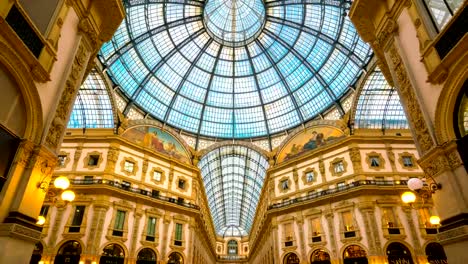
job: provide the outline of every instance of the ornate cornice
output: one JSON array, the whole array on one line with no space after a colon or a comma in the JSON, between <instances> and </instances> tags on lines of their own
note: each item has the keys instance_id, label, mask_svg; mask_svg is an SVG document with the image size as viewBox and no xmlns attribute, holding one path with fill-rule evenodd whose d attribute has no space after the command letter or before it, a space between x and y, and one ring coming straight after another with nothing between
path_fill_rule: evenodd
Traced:
<instances>
[{"instance_id":1,"label":"ornate cornice","mask_svg":"<svg viewBox=\"0 0 468 264\"><path fill-rule=\"evenodd\" d=\"M436 176L445 171L452 170L462 165L462 161L457 150L456 142L451 143L443 146L438 146L434 148L421 158L418 163L424 171L426 175L432 177Z\"/></svg>"}]
</instances>

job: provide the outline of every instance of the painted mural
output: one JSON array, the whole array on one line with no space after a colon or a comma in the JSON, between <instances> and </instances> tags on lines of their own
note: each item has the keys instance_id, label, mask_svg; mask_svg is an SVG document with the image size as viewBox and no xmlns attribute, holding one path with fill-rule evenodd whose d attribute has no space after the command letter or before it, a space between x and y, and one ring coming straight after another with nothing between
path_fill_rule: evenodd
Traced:
<instances>
[{"instance_id":1,"label":"painted mural","mask_svg":"<svg viewBox=\"0 0 468 264\"><path fill-rule=\"evenodd\" d=\"M344 137L343 131L337 128L328 126L315 126L308 129L304 131L299 133L287 142L280 152L277 159L278 163L301 155L305 153L320 147L331 143Z\"/></svg>"},{"instance_id":2,"label":"painted mural","mask_svg":"<svg viewBox=\"0 0 468 264\"><path fill-rule=\"evenodd\" d=\"M143 146L157 151L175 158L183 162L190 164L190 160L188 155L185 149L181 143L176 140L173 136L168 133L163 131L158 128L149 126L138 126L130 129L124 132L122 136L138 144Z\"/></svg>"}]
</instances>

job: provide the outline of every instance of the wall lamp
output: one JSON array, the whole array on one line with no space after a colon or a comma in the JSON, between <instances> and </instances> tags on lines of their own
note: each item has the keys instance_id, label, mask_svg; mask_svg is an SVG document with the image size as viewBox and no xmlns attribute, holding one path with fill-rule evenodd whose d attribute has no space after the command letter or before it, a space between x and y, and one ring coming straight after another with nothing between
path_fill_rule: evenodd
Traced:
<instances>
[{"instance_id":1,"label":"wall lamp","mask_svg":"<svg viewBox=\"0 0 468 264\"><path fill-rule=\"evenodd\" d=\"M416 200L416 194L421 197L424 203L427 199L431 198L433 193L442 188L442 186L439 182L438 184L431 176L432 182L427 185L424 180L417 178L413 178L409 179L407 183L408 187L411 191L404 192L401 196L403 203L408 204L414 209L413 205ZM429 222L433 225L437 226L440 225L440 217L435 215L430 217Z\"/></svg>"},{"instance_id":2,"label":"wall lamp","mask_svg":"<svg viewBox=\"0 0 468 264\"><path fill-rule=\"evenodd\" d=\"M70 186L70 182L68 178L64 176L58 176L54 181L52 186L49 185L49 182L43 180L37 184L37 187L42 190L46 193L46 200L50 201L58 207L64 207L67 203L72 202L75 198L75 194L72 190L68 190L69 186ZM36 224L41 225L45 224L45 220L44 216L39 216ZM60 195L61 200L58 199Z\"/></svg>"}]
</instances>

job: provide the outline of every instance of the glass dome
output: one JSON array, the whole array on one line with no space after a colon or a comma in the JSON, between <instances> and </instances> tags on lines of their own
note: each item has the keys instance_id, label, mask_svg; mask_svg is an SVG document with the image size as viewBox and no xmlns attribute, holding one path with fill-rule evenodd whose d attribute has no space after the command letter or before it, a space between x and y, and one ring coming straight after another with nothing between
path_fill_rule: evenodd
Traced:
<instances>
[{"instance_id":1,"label":"glass dome","mask_svg":"<svg viewBox=\"0 0 468 264\"><path fill-rule=\"evenodd\" d=\"M206 1L190 0L185 1L173 0L148 1L125 0L127 16L110 42L104 44L100 52L100 59L117 88L129 99L124 115L135 105L151 117L192 134L220 138L247 138L260 137L278 133L297 126L324 113L332 107L341 109L340 100L355 83L372 54L369 46L360 39L355 29L346 15L350 1L317 0L210 0Z\"/></svg>"}]
</instances>

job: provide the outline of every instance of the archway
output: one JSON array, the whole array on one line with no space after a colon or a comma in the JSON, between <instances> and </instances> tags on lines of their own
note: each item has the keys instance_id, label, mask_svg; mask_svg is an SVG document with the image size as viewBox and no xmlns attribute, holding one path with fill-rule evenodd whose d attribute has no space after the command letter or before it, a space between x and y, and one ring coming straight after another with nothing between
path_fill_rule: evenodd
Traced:
<instances>
[{"instance_id":1,"label":"archway","mask_svg":"<svg viewBox=\"0 0 468 264\"><path fill-rule=\"evenodd\" d=\"M431 242L426 246L425 251L428 261L431 264L447 264L447 257L443 248L442 245L436 242Z\"/></svg>"},{"instance_id":2,"label":"archway","mask_svg":"<svg viewBox=\"0 0 468 264\"><path fill-rule=\"evenodd\" d=\"M411 253L408 248L404 245L400 243L396 242L393 242L388 245L386 252L388 259L389 264L404 263L412 264L414 263L412 259Z\"/></svg>"},{"instance_id":3,"label":"archway","mask_svg":"<svg viewBox=\"0 0 468 264\"><path fill-rule=\"evenodd\" d=\"M228 255L238 255L238 242L235 240L230 240L227 245L228 247Z\"/></svg>"},{"instance_id":4,"label":"archway","mask_svg":"<svg viewBox=\"0 0 468 264\"><path fill-rule=\"evenodd\" d=\"M344 264L368 264L367 255L366 251L359 246L357 245L351 245L347 247L346 247L343 253Z\"/></svg>"},{"instance_id":5,"label":"archway","mask_svg":"<svg viewBox=\"0 0 468 264\"><path fill-rule=\"evenodd\" d=\"M149 248L145 248L139 251L137 258L137 264L156 264L157 262L157 256L155 252L151 249Z\"/></svg>"},{"instance_id":6,"label":"archway","mask_svg":"<svg viewBox=\"0 0 468 264\"><path fill-rule=\"evenodd\" d=\"M30 264L38 264L42 257L43 250L43 246L41 242L37 242L33 251L32 258L31 256Z\"/></svg>"},{"instance_id":7,"label":"archway","mask_svg":"<svg viewBox=\"0 0 468 264\"><path fill-rule=\"evenodd\" d=\"M283 263L286 264L298 264L300 263L300 259L298 257L295 253L288 253L284 258L284 259Z\"/></svg>"},{"instance_id":8,"label":"archway","mask_svg":"<svg viewBox=\"0 0 468 264\"><path fill-rule=\"evenodd\" d=\"M117 244L109 244L104 248L100 258L100 264L124 264L125 258L125 253L122 247Z\"/></svg>"},{"instance_id":9,"label":"archway","mask_svg":"<svg viewBox=\"0 0 468 264\"><path fill-rule=\"evenodd\" d=\"M331 264L331 262L330 255L325 251L321 249L316 249L311 255L310 263L313 264Z\"/></svg>"},{"instance_id":10,"label":"archway","mask_svg":"<svg viewBox=\"0 0 468 264\"><path fill-rule=\"evenodd\" d=\"M184 264L184 260L182 255L176 252L174 252L169 255L168 262L166 263L171 264Z\"/></svg>"},{"instance_id":11,"label":"archway","mask_svg":"<svg viewBox=\"0 0 468 264\"><path fill-rule=\"evenodd\" d=\"M56 263L79 264L81 252L82 252L81 244L77 241L68 241L61 246L54 260L54 263Z\"/></svg>"}]
</instances>

